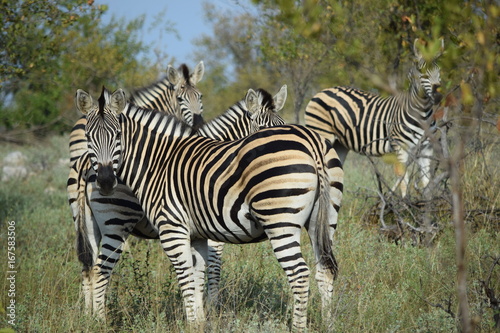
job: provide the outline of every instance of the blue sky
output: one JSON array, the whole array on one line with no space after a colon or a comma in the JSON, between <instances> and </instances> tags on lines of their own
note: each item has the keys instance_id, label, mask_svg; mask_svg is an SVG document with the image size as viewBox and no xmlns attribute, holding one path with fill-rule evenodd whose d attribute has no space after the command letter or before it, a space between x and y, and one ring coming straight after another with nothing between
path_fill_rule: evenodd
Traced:
<instances>
[{"instance_id":1,"label":"blue sky","mask_svg":"<svg viewBox=\"0 0 500 333\"><path fill-rule=\"evenodd\" d=\"M176 58L176 62L180 63L185 62L190 66L194 66L202 59L194 59L191 55L194 48L193 40L203 35L212 35L212 28L207 23L203 16L203 2L208 1L223 11L228 10L237 10L242 8L238 3L248 3L248 0L144 0L96 0L95 4L103 4L108 5L108 10L103 19L106 21L110 20L113 15L117 18L125 17L128 21L145 14L145 22L143 30L140 37L144 43L152 43L152 45L159 45L168 55ZM177 31L179 35L179 40L174 33L167 33L164 28L166 22L170 22ZM160 14L164 14L163 20L163 24L152 29L151 26L154 25L155 20Z\"/></svg>"}]
</instances>

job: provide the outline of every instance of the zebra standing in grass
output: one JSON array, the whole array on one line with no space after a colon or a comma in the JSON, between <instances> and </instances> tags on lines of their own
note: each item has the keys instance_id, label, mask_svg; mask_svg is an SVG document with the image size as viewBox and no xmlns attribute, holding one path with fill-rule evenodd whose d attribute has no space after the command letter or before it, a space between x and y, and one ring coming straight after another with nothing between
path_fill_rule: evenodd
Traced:
<instances>
[{"instance_id":1,"label":"zebra standing in grass","mask_svg":"<svg viewBox=\"0 0 500 333\"><path fill-rule=\"evenodd\" d=\"M101 196L97 187L95 172L87 173L90 158L86 152L72 167L68 181L68 194L74 220L78 230L82 230L78 235L87 234L86 238L77 238L77 250L80 261L84 264L82 289L85 296L86 310L92 309L97 316L104 317L104 298L107 284L114 266L118 260L122 251L122 246L129 233L139 237L152 239L159 238L158 229L145 218L138 200L126 185L121 183L116 187L114 196ZM267 91L260 89L254 91L250 89L244 99L231 107L220 116L205 124L197 132L198 134L220 140L233 140L244 137L263 127L281 125L286 122L277 114L283 107L288 93L285 84L273 98ZM222 244L209 241L210 251L208 275L208 290L209 300L213 303L217 302L220 271ZM94 265L100 268L92 274L101 276L98 278L91 278L90 270Z\"/></svg>"},{"instance_id":2,"label":"zebra standing in grass","mask_svg":"<svg viewBox=\"0 0 500 333\"><path fill-rule=\"evenodd\" d=\"M91 273L92 263L96 262L101 239L114 236L107 234L107 229L118 228L127 226L126 221L139 221L138 234L145 238L154 238L158 235L148 227L149 223L143 219L144 214L138 204L127 200L128 190L123 190L124 194L117 193L114 198L100 198L92 197L92 187L95 183L95 175L90 170L90 162L87 155L88 148L85 133L86 117L84 116L77 121L70 134L70 173L68 178L67 187L69 201L76 229L85 228L86 232L94 236L85 240L77 239L77 249L79 260L83 263L82 278L82 290L84 295L86 311L94 308L96 313L104 313L104 298L94 297L94 290L102 284L92 285ZM202 79L204 72L204 65L201 60L191 75L185 64L181 65L178 71L169 65L165 78L132 94L132 100L144 107L154 108L158 107L165 112L173 114L191 125L199 124L203 108L201 100L202 95L195 85ZM112 208L116 204L122 208L119 213L115 210L109 214L108 209ZM197 111L198 116L192 116L190 108ZM101 282L107 284L106 280Z\"/></svg>"},{"instance_id":3,"label":"zebra standing in grass","mask_svg":"<svg viewBox=\"0 0 500 333\"><path fill-rule=\"evenodd\" d=\"M238 244L254 242L269 239L279 262L285 272L294 295L293 329L305 330L309 287L309 269L300 250L301 228L306 228L310 237L316 261L316 276L325 311L330 304L337 267L332 248L332 242L342 195L343 172L337 155L331 144L313 131L298 125L286 125L263 129L240 140L226 142L191 135L191 129L173 117L151 110L142 109L126 102L124 91L120 89L111 94L104 89L96 108L89 94L81 90L76 93L76 105L87 117L86 133L89 139L89 156L103 195L114 192L117 177L130 187L139 200L149 219L158 229L161 245L175 268L183 298L188 321L198 323L205 320L203 305L204 267L207 261L207 239Z\"/></svg>"},{"instance_id":4,"label":"zebra standing in grass","mask_svg":"<svg viewBox=\"0 0 500 333\"><path fill-rule=\"evenodd\" d=\"M417 40L415 40L414 48L415 56L415 64L409 73L410 86L408 91L386 98L353 88L345 87L336 87L324 90L315 95L306 107L305 116L306 126L317 131L324 137L332 141L343 164L349 150L368 156L379 156L390 153L395 152L400 163L405 166L410 163L410 156L416 153L419 148L420 152L416 160L420 168L423 188L429 183L430 159L433 153L432 147L426 135L426 130L435 128L435 122L433 118L433 107L439 103L442 97L438 90L440 86L440 70L436 62L441 53L428 64L417 49ZM402 195L406 196L409 173L407 169L401 182Z\"/></svg>"},{"instance_id":5,"label":"zebra standing in grass","mask_svg":"<svg viewBox=\"0 0 500 333\"><path fill-rule=\"evenodd\" d=\"M203 124L202 113L203 112L202 95L200 91L196 88L196 84L202 79L204 72L204 64L201 60L190 75L187 65L183 64L177 70L170 65L167 66L167 73L165 77L158 81L148 86L135 91L131 95L131 102L141 107L159 110L174 115L191 126L198 128ZM86 117L82 116L75 124L70 134L70 141L69 145L70 153L70 163L73 164L81 155L87 151L87 143L84 133L84 129L86 125Z\"/></svg>"}]
</instances>

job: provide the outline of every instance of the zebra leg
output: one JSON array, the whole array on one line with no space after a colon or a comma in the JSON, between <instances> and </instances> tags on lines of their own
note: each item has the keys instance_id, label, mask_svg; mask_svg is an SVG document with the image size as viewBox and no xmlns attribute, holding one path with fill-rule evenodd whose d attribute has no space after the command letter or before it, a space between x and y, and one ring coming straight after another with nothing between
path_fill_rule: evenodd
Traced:
<instances>
[{"instance_id":1,"label":"zebra leg","mask_svg":"<svg viewBox=\"0 0 500 333\"><path fill-rule=\"evenodd\" d=\"M343 166L346 159L346 157L349 151L349 149L342 144L338 139L335 139L333 146L338 155L338 157L342 164Z\"/></svg>"},{"instance_id":2,"label":"zebra leg","mask_svg":"<svg viewBox=\"0 0 500 333\"><path fill-rule=\"evenodd\" d=\"M208 255L208 245L206 239L195 239L191 241L191 248L193 255L193 262L194 272L193 277L195 288L195 303L203 305L203 300L205 281L205 271L207 267ZM199 314L204 317L203 313ZM202 309L204 307L199 307Z\"/></svg>"},{"instance_id":3,"label":"zebra leg","mask_svg":"<svg viewBox=\"0 0 500 333\"><path fill-rule=\"evenodd\" d=\"M409 157L409 153L405 150L403 149L398 149L396 152L398 161L405 167L404 173L402 176L398 174L399 178L391 190L394 192L398 186L399 185L401 191L402 197L406 197L409 180L409 169L407 166L408 161Z\"/></svg>"},{"instance_id":4,"label":"zebra leg","mask_svg":"<svg viewBox=\"0 0 500 333\"><path fill-rule=\"evenodd\" d=\"M116 186L114 195L108 196L102 196L97 189L94 176L89 178L87 189L87 195L92 212L95 219L94 235L98 234L102 237L97 258L91 272L91 279L92 283L91 288L93 292L93 313L97 318L105 319L105 294L114 267L118 262L123 251L123 246L130 233L142 218L144 214L140 207L139 203L128 187L121 182Z\"/></svg>"},{"instance_id":5,"label":"zebra leg","mask_svg":"<svg viewBox=\"0 0 500 333\"><path fill-rule=\"evenodd\" d=\"M189 231L182 221L161 221L158 223L161 246L167 255L175 269L178 281L184 301L186 316L188 322L199 324L206 320L203 307L202 296L198 295L200 290L195 285L195 274L192 249ZM195 255L195 258L201 258L202 256Z\"/></svg>"},{"instance_id":6,"label":"zebra leg","mask_svg":"<svg viewBox=\"0 0 500 333\"><path fill-rule=\"evenodd\" d=\"M332 324L333 319L331 306L333 295L334 285L333 283L337 273L336 261L334 259L335 267L333 267L323 260L325 256L334 255L330 253L326 253L318 241L318 239L323 236L320 234L318 223L329 223L328 238L328 247L331 247L336 226L338 213L332 206L328 207L329 202L324 202L316 205L315 209L311 217L309 225L307 229L315 257L316 269L315 279L317 283L321 298L322 304L322 316L324 322ZM327 219L322 221L321 219Z\"/></svg>"},{"instance_id":7,"label":"zebra leg","mask_svg":"<svg viewBox=\"0 0 500 333\"><path fill-rule=\"evenodd\" d=\"M220 282L221 262L221 257L224 245L224 243L208 240L208 276L207 287L208 303L213 306L217 306L219 301L219 286Z\"/></svg>"},{"instance_id":8,"label":"zebra leg","mask_svg":"<svg viewBox=\"0 0 500 333\"><path fill-rule=\"evenodd\" d=\"M310 271L302 255L300 247L300 241L301 229L298 225L296 228L292 227L287 227L279 228L279 232L274 232L278 230L266 229L266 233L270 241L276 257L279 263L286 274L294 297L294 304L292 324L293 330L300 331L304 331L307 323L307 309L309 289L309 277Z\"/></svg>"},{"instance_id":9,"label":"zebra leg","mask_svg":"<svg viewBox=\"0 0 500 333\"><path fill-rule=\"evenodd\" d=\"M421 177L421 184L422 188L426 188L430 181L430 170L431 158L433 154L433 149L431 145L429 145L431 144L427 145L422 148L421 155L417 160L418 165L419 165Z\"/></svg>"},{"instance_id":10,"label":"zebra leg","mask_svg":"<svg viewBox=\"0 0 500 333\"><path fill-rule=\"evenodd\" d=\"M118 262L122 252L122 248L125 241L129 234L127 230L120 229L120 230L113 229L105 230L103 237L99 255L96 264L93 266L91 274L93 294L93 314L100 319L105 319L105 295L112 271L117 262Z\"/></svg>"}]
</instances>

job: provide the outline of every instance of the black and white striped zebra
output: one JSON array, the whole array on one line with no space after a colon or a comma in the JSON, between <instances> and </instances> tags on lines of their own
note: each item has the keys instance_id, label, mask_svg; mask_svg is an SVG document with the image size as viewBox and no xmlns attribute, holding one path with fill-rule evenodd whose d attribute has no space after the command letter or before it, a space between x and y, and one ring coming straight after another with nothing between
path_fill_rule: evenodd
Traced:
<instances>
[{"instance_id":1,"label":"black and white striped zebra","mask_svg":"<svg viewBox=\"0 0 500 333\"><path fill-rule=\"evenodd\" d=\"M196 84L202 79L204 72L204 64L201 60L190 75L187 65L182 64L177 71L169 65L167 69L167 76L161 80L156 82L149 86L134 91L131 95L130 101L136 105L141 107L163 111L185 121L190 126L197 128L203 124L202 111L203 113L203 105L201 101L202 95L198 89L196 89Z\"/></svg>"},{"instance_id":2,"label":"black and white striped zebra","mask_svg":"<svg viewBox=\"0 0 500 333\"><path fill-rule=\"evenodd\" d=\"M74 220L80 235L86 234L85 239L79 238L77 242L79 259L83 264L83 282L82 286L87 311L92 309L97 316L104 317L104 299L106 288L112 271L121 254L123 243L130 233L139 237L153 239L159 237L157 228L148 221L143 212L137 199L127 186L119 182L113 196L102 196L97 189L95 172L89 171L89 157L86 152L76 161L71 169L68 181L68 195L73 214ZM219 140L232 140L244 137L256 131L262 127L281 125L285 123L278 113L283 108L287 94L285 84L273 98L267 91L260 89L256 91L250 89L243 100L236 103L220 116L203 125L196 133ZM210 251L208 275L208 292L210 301L216 304L220 277L220 255L222 251L222 243L209 241ZM96 263L102 267L102 277L96 281L91 279L90 270Z\"/></svg>"},{"instance_id":3,"label":"black and white striped zebra","mask_svg":"<svg viewBox=\"0 0 500 333\"><path fill-rule=\"evenodd\" d=\"M150 221L158 228L161 245L175 268L183 297L188 321L197 323L205 320L203 305L204 267L207 261L207 239L223 242L241 244L269 239L279 263L285 271L294 295L293 328L303 330L306 326L307 305L309 289L309 269L301 253L301 228L306 228L311 240L316 262L316 277L325 310L330 304L337 267L332 248L332 242L342 195L343 172L337 155L331 144L313 131L298 125L286 125L263 129L240 140L225 142L190 134L192 129L172 117L155 111L141 109L126 102L124 91L118 90L112 94L104 90L96 108L87 92L78 89L76 100L77 108L88 116L86 131L89 139L89 154L102 195L112 194L117 177L133 190Z\"/></svg>"},{"instance_id":4,"label":"black and white striped zebra","mask_svg":"<svg viewBox=\"0 0 500 333\"><path fill-rule=\"evenodd\" d=\"M199 127L203 124L202 111L203 113L202 95L195 85L202 79L204 72L204 64L201 60L194 69L193 73L189 73L189 69L185 64L181 64L178 71L168 64L166 76L156 82L132 92L130 98L133 103L141 107L159 110L174 115L191 126ZM70 165L83 154L87 151L87 142L84 134L84 130L86 123L86 117L82 116L75 124L70 134L70 141L69 145L70 155Z\"/></svg>"},{"instance_id":5,"label":"black and white striped zebra","mask_svg":"<svg viewBox=\"0 0 500 333\"><path fill-rule=\"evenodd\" d=\"M420 168L422 185L427 186L429 179L430 163L433 150L425 131L435 129L435 122L433 118L434 106L438 104L442 97L438 90L440 86L440 69L436 62L437 56L428 64L416 47L417 39L414 44L415 62L409 74L410 85L409 90L386 98L353 88L341 86L323 90L315 95L308 104L305 111L305 120L306 126L317 131L324 137L332 141L343 164L349 150L368 156L379 156L390 153L395 152L400 163L406 167L414 157ZM406 196L409 177L409 173L407 169L400 183L402 195Z\"/></svg>"}]
</instances>

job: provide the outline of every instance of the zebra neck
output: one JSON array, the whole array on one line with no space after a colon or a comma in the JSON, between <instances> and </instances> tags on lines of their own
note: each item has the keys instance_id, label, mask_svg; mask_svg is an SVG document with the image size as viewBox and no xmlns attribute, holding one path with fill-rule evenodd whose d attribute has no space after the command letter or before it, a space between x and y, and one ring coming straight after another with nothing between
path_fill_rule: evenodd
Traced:
<instances>
[{"instance_id":1,"label":"zebra neck","mask_svg":"<svg viewBox=\"0 0 500 333\"><path fill-rule=\"evenodd\" d=\"M411 116L418 119L420 121L426 121L432 116L433 112L433 103L431 99L426 95L422 88L414 86L410 86L409 92L402 93L403 99L402 97L404 108L409 114Z\"/></svg>"},{"instance_id":2,"label":"zebra neck","mask_svg":"<svg viewBox=\"0 0 500 333\"><path fill-rule=\"evenodd\" d=\"M161 194L156 192L155 184L164 180L165 171L169 162L183 144L199 138L191 135L192 128L174 117L158 111L141 109L131 104L127 110L120 114L121 133L121 147L122 151L120 166L116 175L128 186L139 200L146 212L152 207L157 207L157 201L161 199Z\"/></svg>"},{"instance_id":3,"label":"zebra neck","mask_svg":"<svg viewBox=\"0 0 500 333\"><path fill-rule=\"evenodd\" d=\"M222 114L208 122L198 129L197 134L206 137L221 141L237 140L242 137L250 134L249 129L250 115L249 115L244 101L240 101L231 107Z\"/></svg>"},{"instance_id":4,"label":"zebra neck","mask_svg":"<svg viewBox=\"0 0 500 333\"><path fill-rule=\"evenodd\" d=\"M152 109L165 112L166 113L180 117L181 115L180 105L174 95L174 86L170 83L166 77L161 80L147 87L138 90L132 93L130 101L138 107Z\"/></svg>"}]
</instances>

